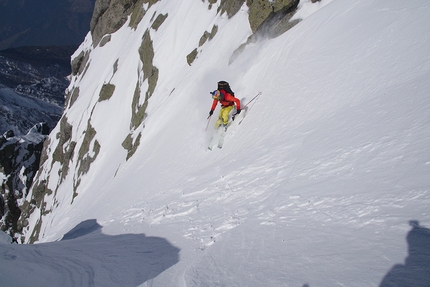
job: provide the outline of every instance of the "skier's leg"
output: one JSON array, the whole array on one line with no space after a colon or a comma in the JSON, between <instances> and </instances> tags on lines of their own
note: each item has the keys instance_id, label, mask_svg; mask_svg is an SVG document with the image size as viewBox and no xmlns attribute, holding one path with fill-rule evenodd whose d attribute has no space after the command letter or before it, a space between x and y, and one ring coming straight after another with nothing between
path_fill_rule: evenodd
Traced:
<instances>
[{"instance_id":1,"label":"skier's leg","mask_svg":"<svg viewBox=\"0 0 430 287\"><path fill-rule=\"evenodd\" d=\"M219 117L216 122L215 125L215 129L218 129L221 124L222 124L223 120L222 116L223 110L223 108L221 108L220 112Z\"/></svg>"},{"instance_id":2,"label":"skier's leg","mask_svg":"<svg viewBox=\"0 0 430 287\"><path fill-rule=\"evenodd\" d=\"M229 115L233 108L233 106L229 106L227 107L223 107L221 110L221 114L222 122L224 126L228 124L229 116Z\"/></svg>"}]
</instances>

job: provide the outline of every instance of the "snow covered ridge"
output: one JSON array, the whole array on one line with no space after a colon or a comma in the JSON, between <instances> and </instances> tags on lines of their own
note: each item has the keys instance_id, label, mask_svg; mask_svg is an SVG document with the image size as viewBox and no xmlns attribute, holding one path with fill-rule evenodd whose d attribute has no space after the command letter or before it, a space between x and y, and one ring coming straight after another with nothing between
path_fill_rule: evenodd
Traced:
<instances>
[{"instance_id":1,"label":"snow covered ridge","mask_svg":"<svg viewBox=\"0 0 430 287\"><path fill-rule=\"evenodd\" d=\"M125 236L133 242L142 242L141 238L160 238L174 247L169 254L175 260L166 260L166 269L157 269L155 276L141 277L134 268L128 275L136 286L381 286L387 276L412 282L409 286L429 285L429 259L425 250L430 224L429 206L430 132L428 128L430 100L428 96L430 71L428 22L430 10L427 0L402 1L346 0L332 1L278 37L250 42L231 63L231 56L254 33L249 23L249 7L243 5L231 18L215 10L222 1L213 2L210 11L208 1L163 1L153 3L141 2L146 14L130 14L122 26L95 45L90 34L75 54L81 64L72 77L64 115L46 143L46 158L27 199L35 198L25 231L25 241L39 244L1 253L11 258L26 248L51 248L71 254L72 262L86 262L85 270L95 286L122 286L106 275L123 268L131 248L117 239ZM208 92L214 90L219 79L229 81L238 98L246 102L261 90L262 94L241 125L234 123L228 131L222 149L207 150L214 118L205 132L211 100ZM117 243L119 252L100 260L99 253L86 253L90 248L77 249L78 243L93 235L100 242ZM92 232L63 242L62 237L91 220L102 227ZM218 32L199 47L201 36L211 32L215 25ZM66 261L61 262L73 279L78 272ZM197 47L198 54L190 66L186 56ZM157 18L163 20L161 25L154 25ZM68 248L56 247L67 242Z\"/></svg>"}]
</instances>

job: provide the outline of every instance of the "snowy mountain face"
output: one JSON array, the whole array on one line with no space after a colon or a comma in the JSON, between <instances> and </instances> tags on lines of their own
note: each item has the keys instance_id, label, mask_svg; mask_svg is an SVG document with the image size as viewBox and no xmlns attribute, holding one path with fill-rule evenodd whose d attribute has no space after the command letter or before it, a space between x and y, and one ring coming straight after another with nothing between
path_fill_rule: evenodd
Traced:
<instances>
[{"instance_id":1,"label":"snowy mountain face","mask_svg":"<svg viewBox=\"0 0 430 287\"><path fill-rule=\"evenodd\" d=\"M275 17L278 5L287 1L155 1L141 0L136 2L116 1L96 3L91 31L75 53L72 62L72 76L62 117L45 144L45 158L27 198L22 241L36 245L1 245L6 270L32 270L27 277L17 276L1 277L3 285L44 286L48 284L66 286L369 286L430 286L429 226L430 178L429 82L430 8L426 0L403 1L339 0L315 2L302 1L282 18ZM245 108L228 129L222 149L207 150L219 109L208 119L212 99L208 92L215 90L219 80L227 80ZM276 34L277 23L289 31ZM261 96L248 103L261 90Z\"/></svg>"},{"instance_id":2,"label":"snowy mountain face","mask_svg":"<svg viewBox=\"0 0 430 287\"><path fill-rule=\"evenodd\" d=\"M118 27L128 27L127 31L140 36L133 48L122 45L116 53L127 54L135 48L137 58L129 57L127 61L135 62L136 66L129 69L137 69L138 73L122 84L128 85L126 89L132 92L129 115L125 116L122 112L116 116L122 118L127 124L127 132L122 131L118 136L120 150L127 153L124 160L128 161L134 154L139 146L143 133L150 98L158 86L160 68L153 62L159 49L155 48L150 31L156 35L158 31L167 19L170 8L175 14L181 6L170 4L160 7L166 7L166 13L161 13L151 6L162 5L156 1L140 1L134 5L127 1L115 1L110 3L100 2L96 4L91 25L91 31L86 40L76 52L72 61L72 81L66 95L66 110L76 110L75 104L84 104L86 110L90 113L85 120L87 124L81 132L84 136L79 144L74 136L76 129L66 111L58 125L59 131L54 130L55 136L60 141L54 140L50 145L52 160L61 164L58 181L66 179L72 164L76 169L76 173L73 177L71 200L73 202L81 182L81 177L87 173L101 151L100 141L96 139L97 130L93 126L93 120L99 121L100 117L93 117L88 109L92 110L101 103L109 102L118 85L113 79L120 68L120 54L112 63L112 71L105 71L107 78L101 82L90 81L100 87L96 88L98 95L94 97L83 96L88 100L92 98L94 103L80 100L82 92L93 89L79 83L84 79L92 66L94 51L101 50L109 51L96 57L101 61L112 58L110 51L100 48L112 47L113 36L119 32ZM248 43L257 41L251 37L257 35L262 27L267 31L273 26L277 26L277 31L283 27L289 28L293 25L283 18L290 19L298 5L299 1L283 1L255 3L248 8L242 1L228 1L217 7L210 3L202 3L201 9L206 13L210 12L227 21L242 10L243 16L249 17L242 32L245 43L236 42L234 54L235 59L243 51ZM203 50L204 44L216 36L218 24L214 23L211 27L211 32L208 36L208 30L201 29L200 39L195 43L182 43L198 48L180 51L188 53L183 57L186 61L177 65L189 68ZM57 188L51 189L47 184L50 180L44 179L36 182L33 188L42 194L55 194ZM37 226L31 233L31 241L37 240L39 229ZM37 211L43 213L48 212L43 208ZM43 206L43 202L37 202L36 206ZM265 20L271 19L270 23L266 24ZM117 126L116 122L107 125ZM177 88L172 87L170 94ZM171 44L167 41L167 50ZM138 28L143 31L137 33ZM129 84L132 79L135 83ZM173 29L170 33L176 33ZM249 30L250 24L253 29Z\"/></svg>"}]
</instances>

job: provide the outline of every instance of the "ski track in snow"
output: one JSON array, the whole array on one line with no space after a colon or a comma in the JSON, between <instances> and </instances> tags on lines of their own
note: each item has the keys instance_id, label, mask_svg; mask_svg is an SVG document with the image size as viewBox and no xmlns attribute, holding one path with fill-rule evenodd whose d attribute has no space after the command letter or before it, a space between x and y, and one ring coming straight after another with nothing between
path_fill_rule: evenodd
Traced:
<instances>
[{"instance_id":1,"label":"ski track in snow","mask_svg":"<svg viewBox=\"0 0 430 287\"><path fill-rule=\"evenodd\" d=\"M263 225L286 226L304 223L296 223L302 216L308 219L308 224L323 226L332 222L340 222L344 225L352 224L358 228L371 224L377 225L392 220L401 220L403 216L402 210L410 208L417 201L428 201L430 197L426 190L413 190L405 193L400 196L388 194L379 199L369 198L367 194L359 194L351 196L334 197L290 195L284 190L276 192L277 182L264 183L269 179L257 178L251 181L234 180L234 173L228 177L223 177L208 185L213 186L212 188L188 188L194 192L187 193L179 190L175 201L166 201L160 208L147 210L145 203L139 204L123 213L123 222L133 221L137 219L155 224L174 222L183 222L187 227L183 227L188 231L183 236L190 239L201 242L208 247L220 236L227 231L239 225L248 218L255 216L260 220L259 224ZM210 206L216 206L218 208L227 204L232 204L236 207L223 211L219 209L219 216L214 216ZM421 213L426 214L426 210L424 207ZM263 167L262 172L269 172ZM256 174L255 170L248 171ZM272 175L267 177L273 179Z\"/></svg>"}]
</instances>

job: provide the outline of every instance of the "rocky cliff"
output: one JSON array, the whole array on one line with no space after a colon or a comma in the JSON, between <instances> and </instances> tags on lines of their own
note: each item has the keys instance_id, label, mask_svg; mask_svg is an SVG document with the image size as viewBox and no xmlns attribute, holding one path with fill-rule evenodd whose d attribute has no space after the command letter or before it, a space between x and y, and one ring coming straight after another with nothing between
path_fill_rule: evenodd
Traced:
<instances>
[{"instance_id":1,"label":"rocky cliff","mask_svg":"<svg viewBox=\"0 0 430 287\"><path fill-rule=\"evenodd\" d=\"M26 135L20 136L14 134L13 131L9 131L0 136L0 179L1 183L0 196L0 228L11 236L16 241L22 231L22 226L18 222L20 218L22 205L28 204L23 200L27 195L39 166L43 145L46 138L49 132L49 127L44 123L40 123L35 125Z\"/></svg>"}]
</instances>

